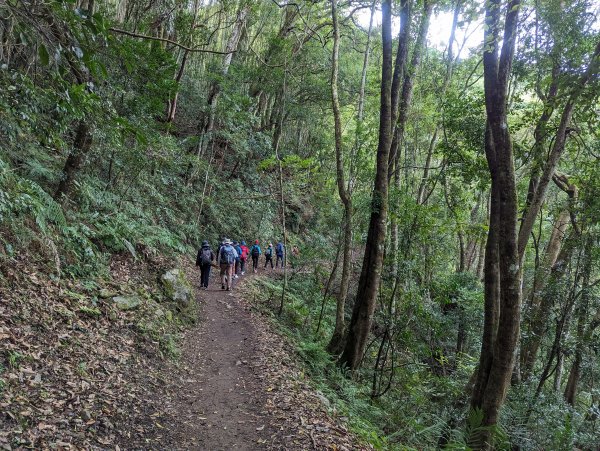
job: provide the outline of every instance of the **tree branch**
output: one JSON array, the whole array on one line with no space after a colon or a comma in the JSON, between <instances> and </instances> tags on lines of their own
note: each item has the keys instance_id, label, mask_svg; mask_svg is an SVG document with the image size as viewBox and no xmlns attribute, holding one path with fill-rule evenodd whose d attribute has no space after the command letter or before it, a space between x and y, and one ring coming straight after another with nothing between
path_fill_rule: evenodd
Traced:
<instances>
[{"instance_id":1,"label":"tree branch","mask_svg":"<svg viewBox=\"0 0 600 451\"><path fill-rule=\"evenodd\" d=\"M186 46L170 39L157 37L135 33L120 29L114 28L110 28L109 30L115 33L121 34L136 38L165 42L173 45L189 52L205 53L225 55L232 53L235 53L235 51L230 52L226 52L211 50L204 49L195 47L194 48Z\"/></svg>"}]
</instances>

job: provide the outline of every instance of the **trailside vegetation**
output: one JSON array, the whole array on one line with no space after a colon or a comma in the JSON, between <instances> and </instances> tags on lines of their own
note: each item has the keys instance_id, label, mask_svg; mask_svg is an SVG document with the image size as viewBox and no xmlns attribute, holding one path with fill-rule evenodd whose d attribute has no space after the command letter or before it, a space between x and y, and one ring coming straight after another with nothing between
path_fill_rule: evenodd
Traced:
<instances>
[{"instance_id":1,"label":"trailside vegetation","mask_svg":"<svg viewBox=\"0 0 600 451\"><path fill-rule=\"evenodd\" d=\"M50 331L56 314L67 328L82 327L103 338L129 321L158 344L160 355L177 355L172 333L190 320L188 308L160 307L156 277L179 261L192 259L203 239L215 244L224 236L263 243L283 241L289 251L283 278L256 279L248 291L296 346L312 382L332 401L331 409L366 441L381 449L596 449L600 430L600 242L600 10L593 0L527 2L516 0L251 1L107 0L0 1L0 293L11 301L0 305L0 395L0 445L42 447L51 443L26 410L13 409L22 361L32 368L47 342L27 342L23 327ZM122 315L104 302L107 287L139 297L162 314ZM91 366L77 353L81 378ZM146 287L135 294L130 272Z\"/></svg>"}]
</instances>

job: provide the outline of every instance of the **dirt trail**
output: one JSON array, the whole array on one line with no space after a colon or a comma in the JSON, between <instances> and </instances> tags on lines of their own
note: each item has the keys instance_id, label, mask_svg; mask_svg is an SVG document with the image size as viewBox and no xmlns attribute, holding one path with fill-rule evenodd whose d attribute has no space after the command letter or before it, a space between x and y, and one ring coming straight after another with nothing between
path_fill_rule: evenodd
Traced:
<instances>
[{"instance_id":1,"label":"dirt trail","mask_svg":"<svg viewBox=\"0 0 600 451\"><path fill-rule=\"evenodd\" d=\"M186 334L180 363L173 366L165 377L165 386L154 390L145 422L154 424L152 436L134 437L127 447L148 449L191 450L330 449L345 450L370 448L359 445L340 422L330 416L327 400L309 387L302 370L298 368L293 352L279 336L271 331L265 318L255 313L240 293L245 278L239 278L235 291L221 291L220 283L213 276L209 290L201 290L196 286L198 301L201 305L199 324ZM190 274L197 285L197 274Z\"/></svg>"},{"instance_id":2,"label":"dirt trail","mask_svg":"<svg viewBox=\"0 0 600 451\"><path fill-rule=\"evenodd\" d=\"M164 408L173 420L162 444L171 449L188 449L221 450L242 449L253 450L263 447L271 433L263 406L265 402L264 392L254 364L257 360L257 336L247 307L241 305L235 291L223 291L214 277L208 290L197 291L201 308L201 321L198 327L191 330L186 336L179 371L170 382Z\"/></svg>"}]
</instances>

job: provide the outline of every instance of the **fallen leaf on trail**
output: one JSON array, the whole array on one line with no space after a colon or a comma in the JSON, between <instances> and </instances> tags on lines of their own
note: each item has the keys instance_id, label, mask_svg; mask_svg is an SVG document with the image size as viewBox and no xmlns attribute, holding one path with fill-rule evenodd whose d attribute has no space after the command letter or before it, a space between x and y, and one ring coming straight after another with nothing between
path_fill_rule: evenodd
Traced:
<instances>
[{"instance_id":1,"label":"fallen leaf on trail","mask_svg":"<svg viewBox=\"0 0 600 451\"><path fill-rule=\"evenodd\" d=\"M265 426L266 425L262 425L262 426L256 428L257 431L261 431L264 430Z\"/></svg>"}]
</instances>

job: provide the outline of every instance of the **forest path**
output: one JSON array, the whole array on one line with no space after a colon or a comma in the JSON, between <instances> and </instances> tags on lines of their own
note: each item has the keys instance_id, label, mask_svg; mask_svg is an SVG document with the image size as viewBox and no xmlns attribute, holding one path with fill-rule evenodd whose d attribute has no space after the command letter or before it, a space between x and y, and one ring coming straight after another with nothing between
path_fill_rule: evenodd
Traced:
<instances>
[{"instance_id":1,"label":"forest path","mask_svg":"<svg viewBox=\"0 0 600 451\"><path fill-rule=\"evenodd\" d=\"M275 449L279 450L334 449L341 450L372 449L360 444L347 430L340 420L331 417L329 401L310 387L297 363L298 355L280 336L271 330L267 319L256 311L245 298L243 286L252 275L240 276L232 292L223 291L218 280L218 270L214 269L208 291L199 288L199 275L189 269L189 278L194 281L197 299L200 304L199 323L187 332L184 340L181 359L164 377L166 386L156 391L153 403L161 413L148 416L154 424L160 420L159 428L154 428L154 437L146 437L146 443L135 443L145 449L226 450L248 450ZM278 271L261 271L259 277L265 277Z\"/></svg>"},{"instance_id":2,"label":"forest path","mask_svg":"<svg viewBox=\"0 0 600 451\"><path fill-rule=\"evenodd\" d=\"M165 407L174 421L166 437L169 442L163 444L172 449L230 450L251 450L264 447L273 431L267 413L263 407L266 401L258 363L257 335L248 306L241 302L236 290L230 292L222 290L218 279L218 269L213 268L213 276L208 290L199 290L197 273L194 278L198 301L201 305L199 325L188 332L183 346L179 374L170 381L169 394ZM242 277L236 281L242 283Z\"/></svg>"}]
</instances>

